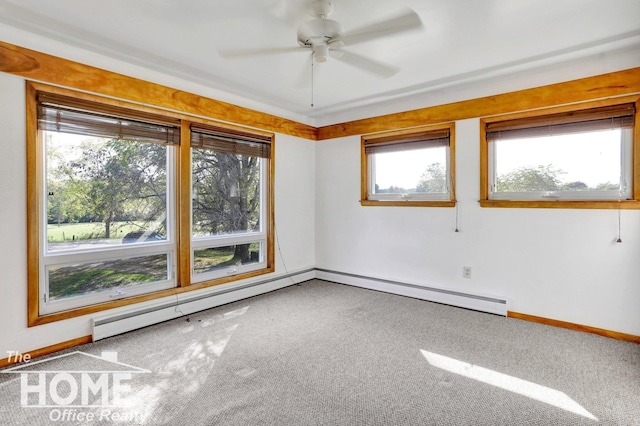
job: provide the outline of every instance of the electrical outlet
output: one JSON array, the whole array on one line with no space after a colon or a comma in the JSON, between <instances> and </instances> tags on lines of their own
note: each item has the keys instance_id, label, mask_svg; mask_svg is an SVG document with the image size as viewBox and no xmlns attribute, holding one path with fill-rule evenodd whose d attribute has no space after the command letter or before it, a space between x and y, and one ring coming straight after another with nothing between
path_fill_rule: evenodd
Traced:
<instances>
[{"instance_id":1,"label":"electrical outlet","mask_svg":"<svg viewBox=\"0 0 640 426\"><path fill-rule=\"evenodd\" d=\"M466 266L464 267L463 268L463 277L466 278L470 279L471 277L471 267Z\"/></svg>"}]
</instances>

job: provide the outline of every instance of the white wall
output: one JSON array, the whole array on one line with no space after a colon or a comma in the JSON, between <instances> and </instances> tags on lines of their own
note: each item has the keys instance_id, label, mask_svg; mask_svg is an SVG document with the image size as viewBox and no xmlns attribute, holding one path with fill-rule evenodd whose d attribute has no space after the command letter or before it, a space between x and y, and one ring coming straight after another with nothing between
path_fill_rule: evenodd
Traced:
<instances>
[{"instance_id":1,"label":"white wall","mask_svg":"<svg viewBox=\"0 0 640 426\"><path fill-rule=\"evenodd\" d=\"M23 78L0 73L0 147L2 154L0 161L0 360L7 357L7 351L27 351L45 347L91 334L91 315L29 328L27 326L26 190L25 101L25 82ZM285 267L290 273L314 267L315 261L314 205L315 167L315 142L278 134L276 138L275 162L276 166L275 212L280 250L276 247L276 273L259 277L255 281L285 274ZM204 293L212 289L199 292Z\"/></svg>"},{"instance_id":2,"label":"white wall","mask_svg":"<svg viewBox=\"0 0 640 426\"><path fill-rule=\"evenodd\" d=\"M275 197L276 221L276 255L278 272L288 271L293 272L315 266L315 154L316 142L284 135L277 135L275 160L276 164Z\"/></svg>"},{"instance_id":3,"label":"white wall","mask_svg":"<svg viewBox=\"0 0 640 426\"><path fill-rule=\"evenodd\" d=\"M451 208L394 208L360 207L360 181L359 136L316 143L284 135L276 135L276 223L279 245L276 249L276 275L314 267L507 298L510 310L632 334L640 335L640 211L622 211L623 244L613 243L617 233L617 212L601 210L493 209L479 207L479 123L475 119L457 122L457 186L460 232L454 234L455 210ZM24 79L0 72L0 146L3 154L0 160L0 358L6 357L6 350L28 351L91 334L91 315L31 328L27 328L26 181ZM115 71L213 97L214 93L192 84L42 39L0 26L0 39L104 68L109 64ZM495 87L495 93L530 86L525 77L510 79L506 86ZM638 57L633 64L608 58L607 69L612 70L640 66ZM423 106L444 103L449 95L445 91L425 99ZM472 266L472 279L462 279L462 266ZM594 63L584 72L589 75L597 74L601 65ZM401 110L420 106L411 103Z\"/></svg>"},{"instance_id":4,"label":"white wall","mask_svg":"<svg viewBox=\"0 0 640 426\"><path fill-rule=\"evenodd\" d=\"M360 207L360 137L351 137L319 142L316 148L317 174L316 199L316 264L318 268L508 299L508 310L632 334L640 336L640 211L622 211L622 243L617 245L617 211L595 210L479 208L479 118L456 122L456 190L459 203L459 232L455 233L455 208L395 207ZM472 279L462 278L462 266L472 266Z\"/></svg>"}]
</instances>

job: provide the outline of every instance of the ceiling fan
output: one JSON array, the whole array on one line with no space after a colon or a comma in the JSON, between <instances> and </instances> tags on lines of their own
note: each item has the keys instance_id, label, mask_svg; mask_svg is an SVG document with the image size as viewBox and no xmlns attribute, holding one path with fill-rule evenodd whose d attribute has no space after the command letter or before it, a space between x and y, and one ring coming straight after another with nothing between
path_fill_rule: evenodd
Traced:
<instances>
[{"instance_id":1,"label":"ceiling fan","mask_svg":"<svg viewBox=\"0 0 640 426\"><path fill-rule=\"evenodd\" d=\"M340 23L329 18L333 11L333 4L327 0L314 0L309 3L307 12L314 18L302 23L297 29L297 42L298 46L254 49L224 50L219 51L220 56L227 58L304 51L312 53L312 61L320 63L325 62L331 57L342 61L350 65L382 77L389 77L398 72L397 68L344 49L355 45L395 34L421 28L423 24L416 12L408 8L383 20L371 23L350 31L345 31Z\"/></svg>"}]
</instances>

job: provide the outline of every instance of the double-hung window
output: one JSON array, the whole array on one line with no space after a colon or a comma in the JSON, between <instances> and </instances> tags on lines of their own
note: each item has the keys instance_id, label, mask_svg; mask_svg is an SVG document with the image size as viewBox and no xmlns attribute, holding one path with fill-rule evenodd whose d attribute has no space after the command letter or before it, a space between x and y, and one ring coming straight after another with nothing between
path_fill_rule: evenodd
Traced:
<instances>
[{"instance_id":1,"label":"double-hung window","mask_svg":"<svg viewBox=\"0 0 640 426\"><path fill-rule=\"evenodd\" d=\"M483 150L486 156L486 179L482 189L485 199L489 201L543 202L543 205L563 204L557 202L571 202L577 207L586 202L618 202L634 200L634 145L635 103L623 103L580 109L576 108L549 114L538 114L521 117L483 120Z\"/></svg>"},{"instance_id":2,"label":"double-hung window","mask_svg":"<svg viewBox=\"0 0 640 426\"><path fill-rule=\"evenodd\" d=\"M39 314L44 315L174 287L176 258L174 197L175 191L174 157L180 134L179 121L166 117L46 92L37 92L37 137L40 154L36 161L41 171L40 196L39 233Z\"/></svg>"},{"instance_id":3,"label":"double-hung window","mask_svg":"<svg viewBox=\"0 0 640 426\"><path fill-rule=\"evenodd\" d=\"M191 243L192 281L197 282L264 269L267 263L267 216L268 210L267 191L269 179L269 160L271 156L270 138L248 133L198 124L191 124L192 198Z\"/></svg>"},{"instance_id":4,"label":"double-hung window","mask_svg":"<svg viewBox=\"0 0 640 426\"><path fill-rule=\"evenodd\" d=\"M454 178L455 174L454 147L454 123L430 126L399 131L362 136L362 184L361 205L420 206L455 206Z\"/></svg>"}]
</instances>

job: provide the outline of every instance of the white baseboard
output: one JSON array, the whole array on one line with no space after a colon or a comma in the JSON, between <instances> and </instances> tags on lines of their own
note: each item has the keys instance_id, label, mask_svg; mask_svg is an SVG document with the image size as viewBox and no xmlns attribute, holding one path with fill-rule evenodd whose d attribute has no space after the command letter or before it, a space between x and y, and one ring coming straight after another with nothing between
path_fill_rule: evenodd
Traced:
<instances>
[{"instance_id":1,"label":"white baseboard","mask_svg":"<svg viewBox=\"0 0 640 426\"><path fill-rule=\"evenodd\" d=\"M316 268L299 271L265 280L233 285L215 287L199 292L179 294L174 300L164 299L153 304L148 304L143 307L134 307L114 313L100 315L93 318L93 340L95 341L197 312L262 294L316 278L348 285L390 293L505 316L507 315L507 302L503 299L405 283Z\"/></svg>"},{"instance_id":2,"label":"white baseboard","mask_svg":"<svg viewBox=\"0 0 640 426\"><path fill-rule=\"evenodd\" d=\"M316 278L359 287L430 301L474 310L503 316L507 316L507 301L503 299L488 296L466 293L439 288L430 287L393 281L385 279L381 279L334 271L316 268Z\"/></svg>"},{"instance_id":3,"label":"white baseboard","mask_svg":"<svg viewBox=\"0 0 640 426\"><path fill-rule=\"evenodd\" d=\"M97 316L92 319L93 341L102 339L190 314L262 294L315 278L315 269L308 269L269 279L236 285L213 287L204 292L182 293L172 301L163 300L153 305L147 305L143 308L132 308L125 311Z\"/></svg>"}]
</instances>

